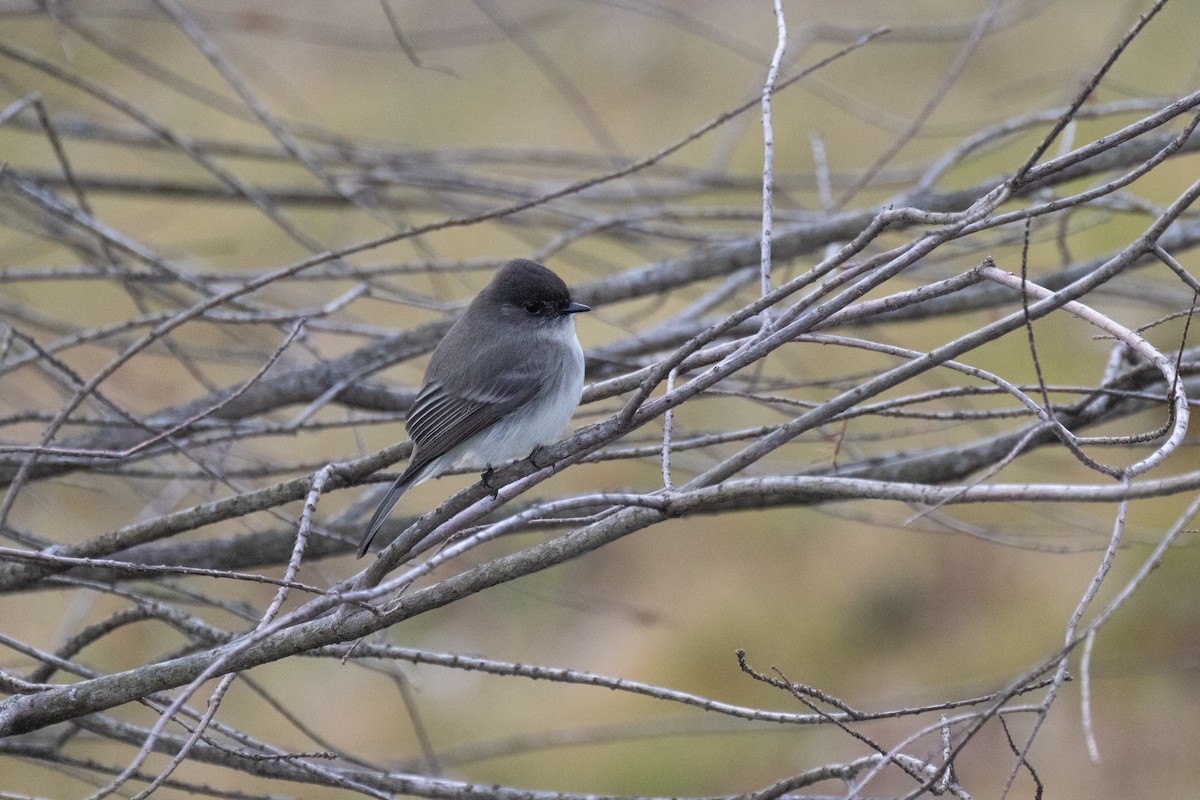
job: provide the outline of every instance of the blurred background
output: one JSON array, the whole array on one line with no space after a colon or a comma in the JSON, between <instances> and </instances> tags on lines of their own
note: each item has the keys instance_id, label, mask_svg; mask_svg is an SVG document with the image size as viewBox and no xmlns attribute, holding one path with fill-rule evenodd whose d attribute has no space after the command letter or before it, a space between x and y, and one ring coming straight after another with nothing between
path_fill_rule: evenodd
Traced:
<instances>
[{"instance_id":1,"label":"blurred background","mask_svg":"<svg viewBox=\"0 0 1200 800\"><path fill-rule=\"evenodd\" d=\"M388 0L400 37L379 2L0 2L0 110L37 93L94 217L127 241L215 289L398 230L499 209L653 154L759 94L776 42L771 2L593 0L494 2ZM480 594L390 629L388 641L408 647L598 672L751 706L803 712L794 699L741 673L734 653L873 712L995 692L1061 646L1067 622L1095 572L1114 523L1112 506L1015 505L943 509L953 526L880 501L689 518L656 526L585 557ZM791 42L782 75L792 75L883 27L890 30L776 96L773 108L779 229L837 209L868 208L897 193L964 138L1010 119L1066 106L1150 3L1121 0L976 2L783 2ZM332 744L382 765L539 790L681 796L751 792L789 775L870 752L841 730L744 723L617 692L403 665L407 702L394 676L325 659L286 659L249 674ZM253 293L255 303L295 311L340 303L280 358L281 367L331 359L391 332L436 320L468 300L506 257L539 257L575 286L757 234L763 136L756 105L651 169L503 220L450 227L361 252ZM1051 797L1193 799L1200 785L1194 742L1200 739L1200 561L1190 533L1097 637L1090 674L1098 764L1087 755L1077 681L1064 686L1028 758ZM0 310L4 323L47 341L180 307L174 284L109 282L46 214L10 194L0 213ZM73 474L24 486L7 510L7 528L70 544L223 494L204 464L171 477L148 462L142 475ZM146 416L250 379L283 340L279 328L262 321L232 327L189 323L176 345L145 352L103 382L112 403ZM1125 116L1080 124L1079 144L1197 88L1200 2L1171 1L1107 75L1092 102L1151 100ZM285 463L292 476L402 441L400 413L348 425L346 413L320 408L310 429L210 444L204 454L245 485ZM0 599L4 635L46 650L123 606L121 597L84 591L11 593ZM0 399L5 443L37 443L47 419L64 401L61 379L35 370L7 374ZM0 163L73 200L51 137L28 109L0 124ZM578 322L584 347L594 352L669 318L701 292L604 304ZM1111 600L1191 498L1170 497L1131 505L1126 540L1097 602ZM236 682L217 719L287 749L320 750L251 686ZM100 672L130 669L184 644L164 625L131 625L84 650L79 659ZM1045 322L1038 352L1050 384L1085 384L1102 371L1109 348ZM0 789L14 796L84 797L92 779L77 769L0 756ZM959 757L956 776L977 797L999 797L1015 761L1001 728L992 724ZM656 457L586 464L546 484L550 492L653 487L662 478ZM179 578L173 590L204 595L194 610L237 630L243 609L262 609L272 587ZM939 185L962 188L1019 167L1045 129L1011 137L956 166ZM680 410L681 430L702 430L732 416L740 428L780 422L792 412L715 397ZM1083 214L1070 233L1071 259L1107 254L1141 230L1145 220ZM1170 281L1155 274L1107 293L1108 310L1132 328L1160 318ZM223 792L317 797L311 790L189 762L175 776ZM871 367L812 348L781 356L772 369L814 376L809 400L830 395L820 379ZM138 327L64 350L63 365L87 380L141 331ZM1001 476L1008 481L1093 480L1067 456L1033 453ZM1165 204L1200 173L1191 156L1137 184L1146 205ZM1023 339L986 347L971 363L1034 379ZM307 563L298 580L326 587L363 567L343 553ZM405 513L420 514L475 478L432 480L405 496ZM672 210L619 237L584 233L640 207ZM121 767L133 750L81 734L74 755ZM835 459L836 430L777 456L810 465ZM942 324L895 331L904 347L930 348L957 335ZM261 532L281 522L260 513L203 532L207 537ZM417 357L370 378L393 385L416 385L425 362ZM916 728L903 718L862 727L875 740L892 746ZM980 259L967 247L928 266L951 275ZM906 422L874 421L890 450L905 447ZM883 776L866 795L901 796L912 784L901 776ZM363 497L355 488L321 501L327 520ZM613 399L580 409L580 425L618 409ZM681 481L710 462L682 454L675 465ZM1036 783L1022 770L1011 796L1034 797ZM150 711L125 706L112 715L150 725ZM1181 319L1147 334L1178 343ZM780 279L807 269L819 256L781 265ZM291 133L275 137L248 97ZM20 673L30 661L9 649L0 663ZM1012 717L1013 739L1023 742L1033 717ZM986 254L1014 255L1013 243L997 235ZM475 562L513 549L508 541L481 548ZM913 749L934 757L941 747L935 734ZM282 426L304 411L293 405L272 418ZM1149 413L1131 428L1153 429L1163 417ZM845 787L829 782L814 791L838 796ZM658 430L624 444L653 444Z\"/></svg>"}]
</instances>

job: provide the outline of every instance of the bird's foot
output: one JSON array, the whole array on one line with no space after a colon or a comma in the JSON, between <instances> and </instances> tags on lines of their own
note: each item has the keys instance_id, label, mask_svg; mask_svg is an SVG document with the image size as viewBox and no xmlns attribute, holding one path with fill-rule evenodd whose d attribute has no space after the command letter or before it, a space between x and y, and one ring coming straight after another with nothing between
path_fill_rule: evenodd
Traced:
<instances>
[{"instance_id":1,"label":"bird's foot","mask_svg":"<svg viewBox=\"0 0 1200 800\"><path fill-rule=\"evenodd\" d=\"M489 464L480 477L482 484L490 490L492 499L497 499L499 492L499 487L495 486L490 482L495 472L494 468Z\"/></svg>"},{"instance_id":2,"label":"bird's foot","mask_svg":"<svg viewBox=\"0 0 1200 800\"><path fill-rule=\"evenodd\" d=\"M527 457L526 459L534 468L539 470L548 465L540 464L537 457L540 455L544 448L539 445L534 448Z\"/></svg>"}]
</instances>

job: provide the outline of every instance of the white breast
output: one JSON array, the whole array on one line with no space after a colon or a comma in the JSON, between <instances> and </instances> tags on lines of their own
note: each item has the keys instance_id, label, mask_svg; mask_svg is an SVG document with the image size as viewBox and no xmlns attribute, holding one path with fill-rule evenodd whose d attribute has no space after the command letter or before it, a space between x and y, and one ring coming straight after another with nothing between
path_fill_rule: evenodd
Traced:
<instances>
[{"instance_id":1,"label":"white breast","mask_svg":"<svg viewBox=\"0 0 1200 800\"><path fill-rule=\"evenodd\" d=\"M512 460L527 457L537 447L551 444L558 440L566 430L579 403L584 379L584 355L574 332L573 320L568 319L572 346L568 349L557 347L551 349L565 353L564 363L557 374L556 382L531 403L502 419L488 429L444 456L446 466L483 468L489 466L497 466Z\"/></svg>"}]
</instances>

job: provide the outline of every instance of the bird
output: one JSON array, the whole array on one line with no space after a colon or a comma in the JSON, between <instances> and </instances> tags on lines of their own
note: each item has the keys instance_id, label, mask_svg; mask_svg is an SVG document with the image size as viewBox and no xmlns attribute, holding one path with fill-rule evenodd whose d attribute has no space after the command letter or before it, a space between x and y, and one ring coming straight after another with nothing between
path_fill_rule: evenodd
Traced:
<instances>
[{"instance_id":1,"label":"bird","mask_svg":"<svg viewBox=\"0 0 1200 800\"><path fill-rule=\"evenodd\" d=\"M391 510L410 487L457 467L485 468L481 479L486 483L496 466L531 455L537 448L556 442L564 433L581 399L584 374L584 355L575 330L574 314L590 311L590 307L574 301L564 280L537 261L519 258L504 263L447 332L432 353L421 388L406 418L406 429L413 446L408 464L386 493L365 530L356 555L363 557Z\"/></svg>"}]
</instances>

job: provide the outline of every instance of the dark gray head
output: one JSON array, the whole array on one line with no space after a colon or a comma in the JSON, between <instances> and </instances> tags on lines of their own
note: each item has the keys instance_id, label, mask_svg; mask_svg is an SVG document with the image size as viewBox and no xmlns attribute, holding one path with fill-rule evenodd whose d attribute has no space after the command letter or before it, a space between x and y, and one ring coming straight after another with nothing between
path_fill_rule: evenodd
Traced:
<instances>
[{"instance_id":1,"label":"dark gray head","mask_svg":"<svg viewBox=\"0 0 1200 800\"><path fill-rule=\"evenodd\" d=\"M547 323L564 318L572 314L591 310L588 306L572 301L567 285L554 273L539 263L526 259L513 259L499 269L491 282L480 294L479 299L486 297L495 303L494 310L509 319L517 319Z\"/></svg>"}]
</instances>

